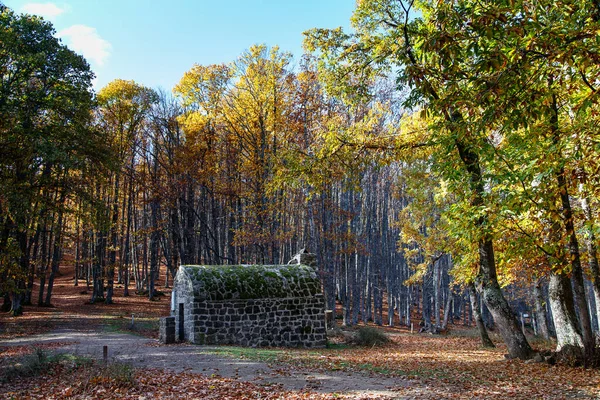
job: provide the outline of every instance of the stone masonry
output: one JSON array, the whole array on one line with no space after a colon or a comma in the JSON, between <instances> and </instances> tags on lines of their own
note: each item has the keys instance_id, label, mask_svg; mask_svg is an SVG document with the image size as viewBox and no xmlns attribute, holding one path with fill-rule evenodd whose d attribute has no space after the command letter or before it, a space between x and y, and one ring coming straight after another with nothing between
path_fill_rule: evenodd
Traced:
<instances>
[{"instance_id":1,"label":"stone masonry","mask_svg":"<svg viewBox=\"0 0 600 400\"><path fill-rule=\"evenodd\" d=\"M175 337L180 341L185 340L199 344L224 344L248 346L324 347L326 344L326 334L323 296L320 283L313 268L305 265L282 265L272 266L242 265L240 266L181 266L175 278L172 305L172 315L175 319Z\"/></svg>"},{"instance_id":2,"label":"stone masonry","mask_svg":"<svg viewBox=\"0 0 600 400\"><path fill-rule=\"evenodd\" d=\"M164 317L160 318L159 333L159 341L165 344L170 344L175 342L176 335L175 332L175 317L170 316L168 317Z\"/></svg>"}]
</instances>

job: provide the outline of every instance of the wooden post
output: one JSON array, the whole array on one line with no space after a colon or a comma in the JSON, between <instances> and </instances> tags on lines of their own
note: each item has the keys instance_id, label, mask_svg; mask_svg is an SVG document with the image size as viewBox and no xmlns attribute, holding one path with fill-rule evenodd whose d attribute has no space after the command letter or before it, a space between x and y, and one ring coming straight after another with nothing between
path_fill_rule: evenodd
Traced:
<instances>
[{"instance_id":1,"label":"wooden post","mask_svg":"<svg viewBox=\"0 0 600 400\"><path fill-rule=\"evenodd\" d=\"M103 347L103 361L105 365L107 365L108 359L108 347L109 346L105 345Z\"/></svg>"}]
</instances>

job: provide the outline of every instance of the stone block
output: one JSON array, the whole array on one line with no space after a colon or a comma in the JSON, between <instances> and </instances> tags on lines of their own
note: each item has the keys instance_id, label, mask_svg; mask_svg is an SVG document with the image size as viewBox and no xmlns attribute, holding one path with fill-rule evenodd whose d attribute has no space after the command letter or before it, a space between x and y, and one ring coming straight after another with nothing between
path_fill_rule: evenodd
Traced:
<instances>
[{"instance_id":1,"label":"stone block","mask_svg":"<svg viewBox=\"0 0 600 400\"><path fill-rule=\"evenodd\" d=\"M160 342L166 344L170 344L175 342L175 316L170 316L168 317L164 317L160 318L159 327L159 338Z\"/></svg>"}]
</instances>

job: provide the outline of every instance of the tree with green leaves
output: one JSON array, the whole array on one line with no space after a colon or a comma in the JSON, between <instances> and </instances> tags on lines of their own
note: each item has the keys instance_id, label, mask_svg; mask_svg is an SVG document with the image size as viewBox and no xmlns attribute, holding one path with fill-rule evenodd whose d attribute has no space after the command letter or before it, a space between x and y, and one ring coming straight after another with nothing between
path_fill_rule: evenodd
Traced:
<instances>
[{"instance_id":1,"label":"tree with green leaves","mask_svg":"<svg viewBox=\"0 0 600 400\"><path fill-rule=\"evenodd\" d=\"M307 33L307 47L321 52L321 68L329 82L338 92L357 91L348 76L371 76L381 71L397 71L401 82L412 89L407 106L420 106L429 119L429 134L440 150L433 164L445 181L457 200L448 215L452 223L450 233L466 243L457 267L471 265L475 256L479 259L474 279L506 342L511 356L525 358L531 356L532 350L521 332L500 288L499 280L511 272L502 268L512 263L497 264L494 243L503 242L502 250L510 249L531 259L523 264L536 267L540 275L550 270L551 303L557 328L558 350L568 346L585 350L586 360L592 359L594 344L584 287L576 217L572 203L578 177L586 176L587 163L575 162L587 156L589 161L598 156L594 145L597 100L598 48L597 38L599 8L595 2L475 2L467 0L446 2L379 0L359 1L353 19L354 35L340 30L313 30ZM590 270L594 277L594 242L590 248ZM586 181L582 189L584 194L595 190L593 182ZM594 226L593 213L587 213L587 226ZM505 242L507 238L516 238L516 246ZM502 260L511 260L511 254L500 254ZM534 262L542 254L548 262ZM507 236L506 228L514 229ZM576 316L573 299L579 312Z\"/></svg>"},{"instance_id":2,"label":"tree with green leaves","mask_svg":"<svg viewBox=\"0 0 600 400\"><path fill-rule=\"evenodd\" d=\"M52 241L60 246L66 200L79 186L77 175L93 167L92 164L105 164L105 148L96 131L91 128L91 110L93 106L93 95L91 89L93 74L85 60L60 43L51 24L35 16L16 14L4 6L0 15L0 207L0 252L2 259L0 266L0 291L9 294L14 316L22 312L22 301L28 297L26 281L33 282L37 267L32 263L41 233L48 234L45 243ZM50 261L51 246L45 244L43 256ZM54 259L52 269L54 273L58 262ZM50 214L52 221L46 219Z\"/></svg>"},{"instance_id":3,"label":"tree with green leaves","mask_svg":"<svg viewBox=\"0 0 600 400\"><path fill-rule=\"evenodd\" d=\"M453 63L443 63L438 54L426 48L427 35L436 28L434 11L424 9L424 19L412 17L412 1L360 1L353 17L356 34L347 34L339 30L314 30L307 33L307 47L312 50L318 49L323 53L321 67L330 76L348 76L344 69L377 70L389 71L395 68L401 68L401 79L413 89L408 105L423 104L438 126L437 131L432 131L436 141L445 153L438 166L449 181L461 185L463 202L469 209L467 227L471 233L471 242L476 244L479 260L476 280L478 288L499 327L512 357L529 358L532 351L517 323L498 283L493 244L493 236L486 204L487 197L485 172L482 167L482 156L487 136L482 134L469 124L461 108L455 105L452 96L453 85L442 79L437 70L452 68Z\"/></svg>"}]
</instances>

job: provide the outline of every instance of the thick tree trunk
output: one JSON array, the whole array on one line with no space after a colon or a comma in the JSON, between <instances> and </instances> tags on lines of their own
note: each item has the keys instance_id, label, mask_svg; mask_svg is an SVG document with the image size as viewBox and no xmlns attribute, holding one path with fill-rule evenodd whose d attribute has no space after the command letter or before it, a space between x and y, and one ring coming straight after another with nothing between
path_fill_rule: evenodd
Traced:
<instances>
[{"instance_id":1,"label":"thick tree trunk","mask_svg":"<svg viewBox=\"0 0 600 400\"><path fill-rule=\"evenodd\" d=\"M39 277L38 298L37 305L41 308L44 304L44 294L46 286L47 273L48 265L48 249L50 238L49 239L50 232L45 222L42 226L41 245L39 251L39 255L34 253L33 258L34 263L38 264L37 270L37 274Z\"/></svg>"},{"instance_id":2,"label":"thick tree trunk","mask_svg":"<svg viewBox=\"0 0 600 400\"><path fill-rule=\"evenodd\" d=\"M482 240L480 243L480 272L477 278L478 288L507 346L511 358L529 359L533 354L533 351L519 325L517 320L503 294L497 280L494 257L493 246L491 240Z\"/></svg>"},{"instance_id":3,"label":"thick tree trunk","mask_svg":"<svg viewBox=\"0 0 600 400\"><path fill-rule=\"evenodd\" d=\"M485 234L479 241L479 272L476 278L477 288L489 310L508 348L509 356L513 358L528 359L534 354L530 346L501 290L498 282L494 254L492 238ZM471 201L473 207L480 207L484 205L485 188L478 154L473 151L470 146L457 139L455 143L462 161L470 177L471 188L473 197ZM483 214L476 222L476 229L487 229L487 217ZM460 115L450 118L454 121L461 120Z\"/></svg>"},{"instance_id":4,"label":"thick tree trunk","mask_svg":"<svg viewBox=\"0 0 600 400\"><path fill-rule=\"evenodd\" d=\"M14 317L19 316L23 314L23 310L22 301L23 297L22 293L16 292L11 292L10 295L10 300L11 308L9 312L10 315ZM23 282L21 286L25 286Z\"/></svg>"},{"instance_id":5,"label":"thick tree trunk","mask_svg":"<svg viewBox=\"0 0 600 400\"><path fill-rule=\"evenodd\" d=\"M448 296L447 296L444 308L444 315L442 324L441 328L442 330L446 330L448 326L449 319L452 314L452 304L454 296L453 292L451 288L448 288Z\"/></svg>"},{"instance_id":6,"label":"thick tree trunk","mask_svg":"<svg viewBox=\"0 0 600 400\"><path fill-rule=\"evenodd\" d=\"M428 271L426 275L424 276L424 280L421 291L422 295L422 319L421 323L423 326L423 330L427 331L431 329L431 301L430 286L428 282L430 279L431 271Z\"/></svg>"},{"instance_id":7,"label":"thick tree trunk","mask_svg":"<svg viewBox=\"0 0 600 400\"><path fill-rule=\"evenodd\" d=\"M498 325L511 357L526 359L531 357L533 352L523 333L519 327L516 319L503 295L497 280L496 269L494 258L492 238L486 235L478 243L480 259L480 267L477 279L478 289L482 295L495 321ZM457 131L457 136L454 143L464 166L469 176L471 193L471 206L478 208L484 205L485 186L480 163L479 155L473 147L476 143L465 142ZM410 45L410 35L407 23L403 28L405 50L411 64L418 65L418 61ZM425 79L420 80L420 88L431 100L439 100L439 95L426 76ZM446 121L455 124L463 122L462 115L457 111L449 108L444 111ZM487 219L484 214L475 224L477 229L488 229Z\"/></svg>"},{"instance_id":8,"label":"thick tree trunk","mask_svg":"<svg viewBox=\"0 0 600 400\"><path fill-rule=\"evenodd\" d=\"M441 257L436 260L438 261L433 263L433 277L432 275L433 283L433 311L434 315L435 327L439 329L441 326L440 314L441 304Z\"/></svg>"},{"instance_id":9,"label":"thick tree trunk","mask_svg":"<svg viewBox=\"0 0 600 400\"><path fill-rule=\"evenodd\" d=\"M132 261L133 257L131 246L132 219L134 218L133 207L133 199L134 195L133 190L133 184L132 179L130 179L127 203L126 224L124 246L123 252L124 256L124 262L121 263L124 275L124 284L123 297L129 297L129 287Z\"/></svg>"},{"instance_id":10,"label":"thick tree trunk","mask_svg":"<svg viewBox=\"0 0 600 400\"><path fill-rule=\"evenodd\" d=\"M154 299L155 291L155 281L159 266L159 246L160 234L158 226L159 205L157 200L153 200L151 204L151 228L152 230L150 238L150 270L148 278L148 295L150 300Z\"/></svg>"},{"instance_id":11,"label":"thick tree trunk","mask_svg":"<svg viewBox=\"0 0 600 400\"><path fill-rule=\"evenodd\" d=\"M92 287L93 285L92 296L90 302L93 303L104 300L104 286L103 271L105 263L106 234L105 232L104 232L98 232L96 239L95 251L96 255L93 261L92 272Z\"/></svg>"},{"instance_id":12,"label":"thick tree trunk","mask_svg":"<svg viewBox=\"0 0 600 400\"><path fill-rule=\"evenodd\" d=\"M578 240L576 234L574 224L574 219L570 202L566 173L564 167L560 167L555 175L562 208L562 215L565 235L568 239L569 259L571 267L571 275L573 286L574 299L578 310L586 363L590 362L594 356L595 344L587 301L586 300L582 266L581 264ZM557 97L553 93L550 120L554 144L558 145L560 139Z\"/></svg>"},{"instance_id":13,"label":"thick tree trunk","mask_svg":"<svg viewBox=\"0 0 600 400\"><path fill-rule=\"evenodd\" d=\"M571 347L583 349L583 339L577 322L577 318L573 302L573 296L570 279L564 274L551 273L550 277L549 286L549 298L557 339L557 346L556 351L560 351L566 347Z\"/></svg>"}]
</instances>

